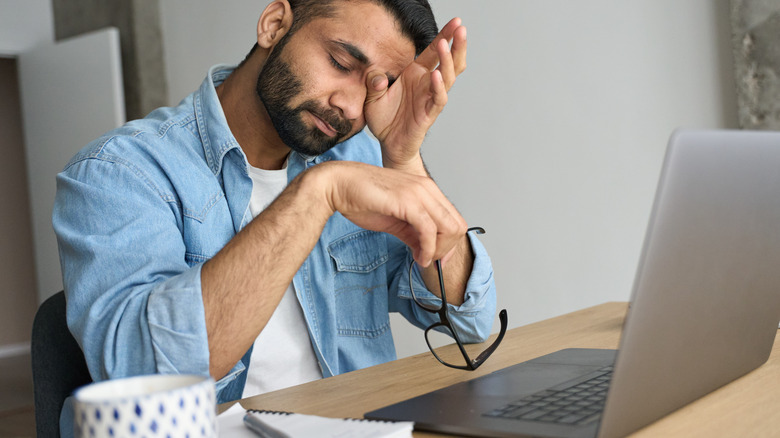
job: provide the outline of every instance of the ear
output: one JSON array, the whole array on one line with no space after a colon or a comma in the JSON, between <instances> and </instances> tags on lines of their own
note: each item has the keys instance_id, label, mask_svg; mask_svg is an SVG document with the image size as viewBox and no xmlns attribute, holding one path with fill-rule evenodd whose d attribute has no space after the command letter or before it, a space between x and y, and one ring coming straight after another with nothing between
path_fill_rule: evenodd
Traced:
<instances>
[{"instance_id":1,"label":"ear","mask_svg":"<svg viewBox=\"0 0 780 438\"><path fill-rule=\"evenodd\" d=\"M291 8L287 0L274 0L265 9L259 19L257 29L257 42L260 47L267 49L273 47L289 30L292 24L293 18Z\"/></svg>"}]
</instances>

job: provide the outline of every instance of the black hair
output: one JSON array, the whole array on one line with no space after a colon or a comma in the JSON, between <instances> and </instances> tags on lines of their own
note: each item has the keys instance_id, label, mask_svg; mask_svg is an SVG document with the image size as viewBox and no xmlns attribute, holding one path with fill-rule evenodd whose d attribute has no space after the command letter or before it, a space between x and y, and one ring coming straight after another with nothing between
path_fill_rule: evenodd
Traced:
<instances>
[{"instance_id":1,"label":"black hair","mask_svg":"<svg viewBox=\"0 0 780 438\"><path fill-rule=\"evenodd\" d=\"M416 53L417 56L430 45L438 33L438 27L436 23L434 15L428 0L370 0L383 6L396 17L399 23L403 34L409 38L414 42Z\"/></svg>"},{"instance_id":2,"label":"black hair","mask_svg":"<svg viewBox=\"0 0 780 438\"><path fill-rule=\"evenodd\" d=\"M394 16L399 23L402 33L414 42L416 55L418 55L431 43L438 33L438 29L433 12L428 0L366 0L382 6ZM284 37L285 41L304 25L317 17L334 17L335 9L334 2L339 1L345 2L349 0L288 0L293 14L293 22L291 28ZM255 44L242 63L243 64L259 46Z\"/></svg>"}]
</instances>

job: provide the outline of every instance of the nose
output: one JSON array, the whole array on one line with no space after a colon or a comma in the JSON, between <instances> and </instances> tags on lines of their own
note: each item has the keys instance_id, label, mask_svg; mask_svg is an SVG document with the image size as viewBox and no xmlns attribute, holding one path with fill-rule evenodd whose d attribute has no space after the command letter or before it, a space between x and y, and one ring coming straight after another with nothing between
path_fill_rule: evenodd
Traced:
<instances>
[{"instance_id":1,"label":"nose","mask_svg":"<svg viewBox=\"0 0 780 438\"><path fill-rule=\"evenodd\" d=\"M364 84L352 83L344 84L333 92L331 96L330 103L332 106L339 109L343 117L351 121L357 120L361 118L363 114L363 109L366 97L366 89Z\"/></svg>"}]
</instances>

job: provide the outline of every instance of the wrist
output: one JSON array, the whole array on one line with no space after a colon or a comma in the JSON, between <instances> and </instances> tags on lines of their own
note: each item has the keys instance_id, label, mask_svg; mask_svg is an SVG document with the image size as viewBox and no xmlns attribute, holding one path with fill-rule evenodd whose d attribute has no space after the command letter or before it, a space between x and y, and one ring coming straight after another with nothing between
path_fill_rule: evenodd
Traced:
<instances>
[{"instance_id":1,"label":"wrist","mask_svg":"<svg viewBox=\"0 0 780 438\"><path fill-rule=\"evenodd\" d=\"M411 174L428 177L430 176L419 152L414 155L411 159L404 161L393 160L389 155L385 153L383 147L382 157L383 163L383 167L403 171Z\"/></svg>"},{"instance_id":2,"label":"wrist","mask_svg":"<svg viewBox=\"0 0 780 438\"><path fill-rule=\"evenodd\" d=\"M336 179L333 177L338 175L338 172L334 172L334 163L326 162L313 167L305 171L297 179L296 183L299 187L298 190L311 196L307 201L311 208L311 213L318 216L320 215L325 216L326 220L336 212L334 198Z\"/></svg>"}]
</instances>

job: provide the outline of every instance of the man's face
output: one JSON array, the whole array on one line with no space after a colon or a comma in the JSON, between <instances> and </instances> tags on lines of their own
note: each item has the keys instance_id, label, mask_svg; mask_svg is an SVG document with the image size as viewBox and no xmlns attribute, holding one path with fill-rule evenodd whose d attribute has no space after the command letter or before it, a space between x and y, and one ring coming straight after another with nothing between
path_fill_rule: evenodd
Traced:
<instances>
[{"instance_id":1,"label":"man's face","mask_svg":"<svg viewBox=\"0 0 780 438\"><path fill-rule=\"evenodd\" d=\"M400 32L393 17L383 8L371 2L335 2L336 15L330 18L315 18L290 35L286 35L271 52L259 74L256 90L274 126L283 142L292 149L307 155L319 155L361 131L365 126L363 110L366 94L366 79L369 72L379 71L387 75L391 83L414 58L414 43Z\"/></svg>"}]
</instances>

